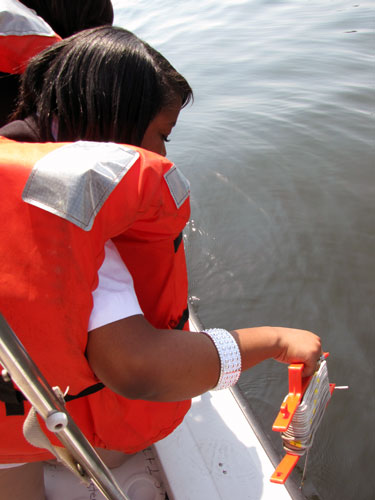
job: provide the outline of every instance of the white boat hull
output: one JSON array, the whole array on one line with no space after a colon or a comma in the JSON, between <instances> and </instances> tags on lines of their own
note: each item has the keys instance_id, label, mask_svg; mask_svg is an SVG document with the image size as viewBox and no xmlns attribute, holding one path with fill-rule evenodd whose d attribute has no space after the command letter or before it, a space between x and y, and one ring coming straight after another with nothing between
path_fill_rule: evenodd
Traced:
<instances>
[{"instance_id":1,"label":"white boat hull","mask_svg":"<svg viewBox=\"0 0 375 500\"><path fill-rule=\"evenodd\" d=\"M164 500L166 491L170 500L290 500L291 497L284 486L274 484L269 481L274 469L273 465L230 390L209 392L193 400L192 408L182 423L171 435L155 444L152 448L137 454L112 472L120 487L133 500ZM48 464L45 470L47 494L48 500L95 500L104 498L94 485L87 487L62 466Z\"/></svg>"}]
</instances>

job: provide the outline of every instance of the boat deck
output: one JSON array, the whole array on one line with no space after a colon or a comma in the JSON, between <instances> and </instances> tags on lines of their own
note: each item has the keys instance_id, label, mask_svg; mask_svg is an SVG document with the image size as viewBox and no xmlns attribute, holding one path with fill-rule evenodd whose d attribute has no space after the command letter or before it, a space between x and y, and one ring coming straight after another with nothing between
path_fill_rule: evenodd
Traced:
<instances>
[{"instance_id":1,"label":"boat deck","mask_svg":"<svg viewBox=\"0 0 375 500\"><path fill-rule=\"evenodd\" d=\"M118 483L131 500L212 500L288 500L292 498L284 486L274 484L269 481L274 469L270 459L230 390L212 391L193 399L191 410L182 423L171 435L155 444L152 448L139 453L131 458L121 466L111 470ZM48 500L100 500L104 498L94 485L86 487L61 465L49 464L45 469L47 493Z\"/></svg>"}]
</instances>

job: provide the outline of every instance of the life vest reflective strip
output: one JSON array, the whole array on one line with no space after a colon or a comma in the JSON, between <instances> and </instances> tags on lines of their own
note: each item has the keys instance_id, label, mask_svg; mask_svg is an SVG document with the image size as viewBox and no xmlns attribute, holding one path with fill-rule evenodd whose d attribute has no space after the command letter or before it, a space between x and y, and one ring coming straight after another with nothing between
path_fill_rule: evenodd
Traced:
<instances>
[{"instance_id":1,"label":"life vest reflective strip","mask_svg":"<svg viewBox=\"0 0 375 500\"><path fill-rule=\"evenodd\" d=\"M47 23L33 11L17 0L2 0L0 14L0 72L14 74L19 74L24 71L30 58L34 56L49 46L61 40L61 37L57 35Z\"/></svg>"},{"instance_id":2,"label":"life vest reflective strip","mask_svg":"<svg viewBox=\"0 0 375 500\"><path fill-rule=\"evenodd\" d=\"M104 245L107 239L119 240L118 247L133 277L140 304L150 322L158 327L173 328L180 322L187 305L187 277L183 244L177 244L190 213L188 186L179 172L167 159L139 148L102 143L48 144L19 143L0 138L0 212L2 220L0 228L0 304L1 311L50 384L59 386L63 391L69 386L69 395L76 395L99 382L92 371L85 356L88 322L92 307L92 291L97 285L97 274L104 257ZM131 453L144 448L168 434L180 423L190 406L190 401L167 403L128 400L105 388L95 393L69 402L66 406L92 445ZM42 460L51 457L49 453L32 447L24 439L22 433L23 415L6 416L5 404L0 404L0 464ZM128 253L133 255L129 266L127 260ZM51 442L59 443L54 435ZM25 401L25 411L30 405Z\"/></svg>"}]
</instances>

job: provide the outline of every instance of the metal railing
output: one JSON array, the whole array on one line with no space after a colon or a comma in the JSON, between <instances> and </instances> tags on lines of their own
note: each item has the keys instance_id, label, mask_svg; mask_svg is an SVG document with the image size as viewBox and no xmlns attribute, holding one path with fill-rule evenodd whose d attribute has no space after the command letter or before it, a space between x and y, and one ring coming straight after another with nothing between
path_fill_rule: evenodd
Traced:
<instances>
[{"instance_id":1,"label":"metal railing","mask_svg":"<svg viewBox=\"0 0 375 500\"><path fill-rule=\"evenodd\" d=\"M29 402L46 423L48 429L56 433L59 440L68 452L69 461L59 455L59 459L71 470L75 466L77 475L87 482L91 480L108 500L130 500L119 487L110 471L106 466L70 416L63 403L48 383L23 346L1 313L0 314L0 363L4 368L2 375L5 380L11 379Z\"/></svg>"}]
</instances>

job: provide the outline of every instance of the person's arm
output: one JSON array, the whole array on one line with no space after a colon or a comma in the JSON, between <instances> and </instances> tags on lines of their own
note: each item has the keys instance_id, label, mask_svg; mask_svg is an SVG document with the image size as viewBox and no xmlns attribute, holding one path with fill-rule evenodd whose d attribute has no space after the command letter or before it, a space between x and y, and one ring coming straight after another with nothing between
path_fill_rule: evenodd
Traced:
<instances>
[{"instance_id":1,"label":"person's arm","mask_svg":"<svg viewBox=\"0 0 375 500\"><path fill-rule=\"evenodd\" d=\"M136 315L106 325L91 331L88 339L87 356L90 365L98 378L107 386L115 392L130 399L141 399L153 401L174 401L187 399L203 393L215 387L219 377L220 365L218 353L212 341L206 334L176 330L161 330L153 328L142 315ZM322 351L319 337L307 331L275 327L256 327L231 331L240 349L243 371L266 359L273 358L284 363L305 362L304 375L312 375Z\"/></svg>"}]
</instances>

